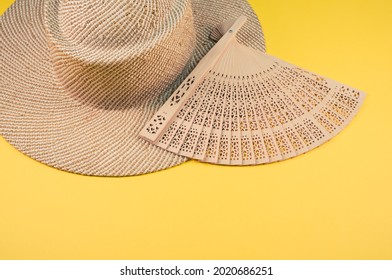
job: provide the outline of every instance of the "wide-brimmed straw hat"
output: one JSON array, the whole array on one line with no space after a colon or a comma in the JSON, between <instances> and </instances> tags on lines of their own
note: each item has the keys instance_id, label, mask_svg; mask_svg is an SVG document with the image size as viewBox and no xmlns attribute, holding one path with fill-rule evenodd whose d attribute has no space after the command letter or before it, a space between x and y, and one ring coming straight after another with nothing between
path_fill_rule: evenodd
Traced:
<instances>
[{"instance_id":1,"label":"wide-brimmed straw hat","mask_svg":"<svg viewBox=\"0 0 392 280\"><path fill-rule=\"evenodd\" d=\"M248 17L248 23L239 36L240 41L257 49L264 50L264 38L258 19L246 0L88 0L80 1L58 0L17 0L0 19L0 134L17 149L36 160L59 169L80 174L103 176L124 176L142 174L160 170L185 162L186 158L175 155L148 143L137 136L140 130L215 43L208 38L213 28L225 20L244 15Z\"/></svg>"}]
</instances>

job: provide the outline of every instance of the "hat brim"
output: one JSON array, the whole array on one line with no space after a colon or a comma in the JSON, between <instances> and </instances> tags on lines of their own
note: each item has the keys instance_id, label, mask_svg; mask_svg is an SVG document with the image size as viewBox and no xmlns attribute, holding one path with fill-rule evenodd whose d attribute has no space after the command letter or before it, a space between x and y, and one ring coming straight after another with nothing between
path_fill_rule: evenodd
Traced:
<instances>
[{"instance_id":1,"label":"hat brim","mask_svg":"<svg viewBox=\"0 0 392 280\"><path fill-rule=\"evenodd\" d=\"M69 172L87 175L102 176L126 176L143 174L162 170L185 162L187 158L181 157L150 144L138 137L139 132L180 83L214 44L208 37L212 29L223 21L243 15L248 16L248 22L239 35L239 40L248 45L264 51L265 47L263 33L257 17L246 0L192 0L197 40L194 55L181 76L176 83L156 100L147 105L117 110L107 110L86 105L72 98L57 84L49 54L43 19L44 0L31 0L27 1L17 0L0 19L0 134L12 145L25 154L44 164Z\"/></svg>"}]
</instances>

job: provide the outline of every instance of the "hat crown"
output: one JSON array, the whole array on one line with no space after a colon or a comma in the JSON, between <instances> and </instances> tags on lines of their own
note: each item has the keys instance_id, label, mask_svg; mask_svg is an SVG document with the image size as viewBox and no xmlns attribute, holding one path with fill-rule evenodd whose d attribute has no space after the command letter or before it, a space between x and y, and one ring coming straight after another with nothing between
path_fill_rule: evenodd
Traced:
<instances>
[{"instance_id":1,"label":"hat crown","mask_svg":"<svg viewBox=\"0 0 392 280\"><path fill-rule=\"evenodd\" d=\"M141 48L152 41L162 36L168 28L168 24L173 24L177 20L174 15L181 15L186 7L188 1L180 0L87 0L82 1L68 0L59 0L57 6L57 18L62 37L69 42L78 45L99 47L117 47L132 46Z\"/></svg>"},{"instance_id":2,"label":"hat crown","mask_svg":"<svg viewBox=\"0 0 392 280\"><path fill-rule=\"evenodd\" d=\"M118 108L132 106L136 103L148 102L162 94L180 75L193 53L196 37L190 0L70 0L45 0L45 23L51 57L60 84L72 96L97 106Z\"/></svg>"}]
</instances>

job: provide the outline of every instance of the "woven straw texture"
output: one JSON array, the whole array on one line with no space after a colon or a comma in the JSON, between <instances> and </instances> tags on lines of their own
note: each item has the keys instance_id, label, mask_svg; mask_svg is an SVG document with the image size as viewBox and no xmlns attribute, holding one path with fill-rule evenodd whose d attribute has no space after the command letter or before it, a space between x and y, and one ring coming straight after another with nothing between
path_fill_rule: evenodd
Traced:
<instances>
[{"instance_id":1,"label":"woven straw texture","mask_svg":"<svg viewBox=\"0 0 392 280\"><path fill-rule=\"evenodd\" d=\"M181 0L107 1L72 1L18 0L0 19L0 133L10 143L23 153L41 162L59 169L79 174L102 176L126 176L144 174L168 168L183 163L187 159L165 151L138 138L138 134L146 123L214 44L208 37L215 26L227 19L245 15L250 19L239 37L240 41L264 52L264 37L257 18L247 2L243 0L226 1L206 0L194 0L190 2Z\"/></svg>"}]
</instances>

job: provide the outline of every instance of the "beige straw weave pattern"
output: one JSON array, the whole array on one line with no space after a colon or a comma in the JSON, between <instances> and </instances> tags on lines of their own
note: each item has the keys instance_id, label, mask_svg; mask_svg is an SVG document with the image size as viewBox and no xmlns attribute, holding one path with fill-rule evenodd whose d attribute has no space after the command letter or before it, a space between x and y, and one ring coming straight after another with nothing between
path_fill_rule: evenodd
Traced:
<instances>
[{"instance_id":1,"label":"beige straw weave pattern","mask_svg":"<svg viewBox=\"0 0 392 280\"><path fill-rule=\"evenodd\" d=\"M59 169L81 174L103 176L125 176L149 173L180 164L187 159L154 146L137 137L139 132L172 92L214 44L208 38L210 31L222 21L240 14L246 14L251 22L239 37L247 44L264 51L264 39L257 19L246 1L191 1L177 0L113 1L18 0L0 19L0 134L16 148L34 159Z\"/></svg>"},{"instance_id":2,"label":"beige straw weave pattern","mask_svg":"<svg viewBox=\"0 0 392 280\"><path fill-rule=\"evenodd\" d=\"M94 1L86 1L72 2L55 0L47 2L45 10L47 21L47 30L51 55L57 75L61 83L72 96L93 106L114 109L149 102L162 92L179 76L187 62L190 58L195 45L195 32L191 7L191 3L183 0L149 1L134 2L130 1L111 1L103 2L99 5L93 5Z\"/></svg>"}]
</instances>

